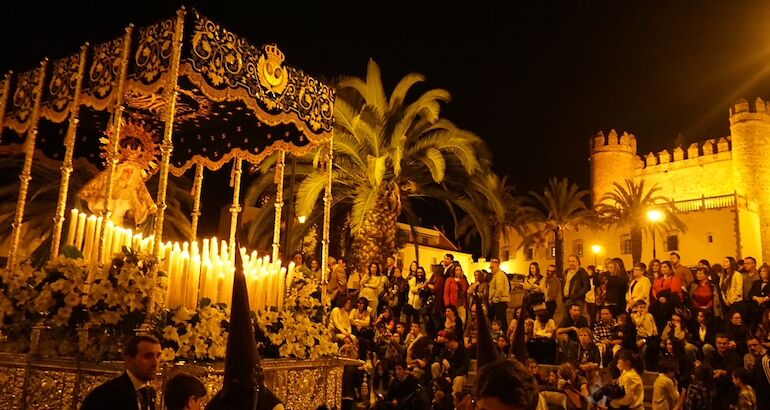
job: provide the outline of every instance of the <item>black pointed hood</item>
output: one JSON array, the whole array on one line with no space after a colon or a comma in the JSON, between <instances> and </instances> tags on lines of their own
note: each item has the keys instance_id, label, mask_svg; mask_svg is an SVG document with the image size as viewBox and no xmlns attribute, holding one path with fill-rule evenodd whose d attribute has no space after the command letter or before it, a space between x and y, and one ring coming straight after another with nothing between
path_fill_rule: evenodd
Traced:
<instances>
[{"instance_id":1,"label":"black pointed hood","mask_svg":"<svg viewBox=\"0 0 770 410\"><path fill-rule=\"evenodd\" d=\"M479 297L475 296L476 310L476 316L478 333L477 340L477 368L480 368L486 364L495 361L499 359L496 342L492 340L488 318L484 312L482 304Z\"/></svg>"},{"instance_id":2,"label":"black pointed hood","mask_svg":"<svg viewBox=\"0 0 770 410\"><path fill-rule=\"evenodd\" d=\"M230 322L230 328L227 344L223 384L221 389L206 406L206 410L218 410L222 409L233 410L263 408L262 404L266 399L275 397L264 386L264 379L260 362L260 357L254 334L253 326L250 316L250 309L247 288L239 245L235 253L235 272L233 282ZM256 406L255 399L260 404Z\"/></svg>"}]
</instances>

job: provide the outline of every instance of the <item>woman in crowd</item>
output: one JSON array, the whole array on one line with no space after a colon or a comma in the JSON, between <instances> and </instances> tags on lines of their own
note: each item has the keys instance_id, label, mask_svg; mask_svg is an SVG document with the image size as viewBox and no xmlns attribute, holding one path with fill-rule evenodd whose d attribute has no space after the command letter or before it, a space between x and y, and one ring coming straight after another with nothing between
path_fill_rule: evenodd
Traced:
<instances>
[{"instance_id":1,"label":"woman in crowd","mask_svg":"<svg viewBox=\"0 0 770 410\"><path fill-rule=\"evenodd\" d=\"M408 276L406 277L408 281L409 280L413 277L415 277L417 273L417 270L419 266L417 262L418 261L412 261L409 266Z\"/></svg>"},{"instance_id":2,"label":"woman in crowd","mask_svg":"<svg viewBox=\"0 0 770 410\"><path fill-rule=\"evenodd\" d=\"M730 348L735 350L741 357L748 352L746 342L750 334L750 330L743 320L742 313L735 311L731 313L729 322L726 323L724 331L728 335L730 342Z\"/></svg>"},{"instance_id":3,"label":"woman in crowd","mask_svg":"<svg viewBox=\"0 0 770 410\"><path fill-rule=\"evenodd\" d=\"M361 276L360 289L360 296L366 298L369 302L369 306L371 310L371 315L375 317L379 313L378 310L379 300L383 293L387 282L387 278L381 274L381 269L379 263L373 262L369 264L368 269L365 274Z\"/></svg>"},{"instance_id":4,"label":"woman in crowd","mask_svg":"<svg viewBox=\"0 0 770 410\"><path fill-rule=\"evenodd\" d=\"M394 333L396 326L396 319L394 314L391 308L386 306L382 309L382 313L378 316L375 322L375 328L380 327L378 326L383 326L388 329L389 332Z\"/></svg>"},{"instance_id":5,"label":"woman in crowd","mask_svg":"<svg viewBox=\"0 0 770 410\"><path fill-rule=\"evenodd\" d=\"M424 269L420 267L417 267L414 273L414 275L409 278L409 295L407 303L408 308L406 309L407 323L407 327L411 326L412 322L420 323L420 313L423 303L422 295L424 294L424 290L426 286L426 278Z\"/></svg>"},{"instance_id":6,"label":"woman in crowd","mask_svg":"<svg viewBox=\"0 0 770 410\"><path fill-rule=\"evenodd\" d=\"M694 281L690 285L689 293L693 308L696 312L699 311L707 310L714 311L716 293L714 291L715 289L709 277L709 272L707 267L699 267L696 272Z\"/></svg>"},{"instance_id":7,"label":"woman in crowd","mask_svg":"<svg viewBox=\"0 0 770 410\"><path fill-rule=\"evenodd\" d=\"M728 256L723 261L724 267L724 271L720 279L720 291L722 295L722 300L724 303L723 312L729 312L732 305L742 301L743 297L743 277L738 270L738 266L735 258Z\"/></svg>"},{"instance_id":8,"label":"woman in crowd","mask_svg":"<svg viewBox=\"0 0 770 410\"><path fill-rule=\"evenodd\" d=\"M352 302L351 298L345 298L340 306L335 307L330 314L330 323L338 342L342 342L347 337L356 342L356 338L353 334L349 314L352 308Z\"/></svg>"},{"instance_id":9,"label":"woman in crowd","mask_svg":"<svg viewBox=\"0 0 770 410\"><path fill-rule=\"evenodd\" d=\"M545 301L546 279L541 273L539 264L536 262L529 263L528 274L522 285L523 289L527 292L525 295L528 299L529 306L528 317L534 317L534 311L533 309L534 305L541 303Z\"/></svg>"},{"instance_id":10,"label":"woman in crowd","mask_svg":"<svg viewBox=\"0 0 770 410\"><path fill-rule=\"evenodd\" d=\"M621 372L618 382L619 386L623 387L624 391L623 397L611 400L610 404L615 408L619 408L626 405L629 410L640 410L644 409L643 401L644 397L644 387L640 374L642 370L641 360L637 354L629 350L623 350L618 353L617 363L617 367Z\"/></svg>"},{"instance_id":11,"label":"woman in crowd","mask_svg":"<svg viewBox=\"0 0 770 410\"><path fill-rule=\"evenodd\" d=\"M584 299L589 321L589 326L593 327L598 314L597 307L597 299L596 301L597 289L601 289L601 283L600 276L594 265L589 265L586 269L589 285L589 290L586 294Z\"/></svg>"},{"instance_id":12,"label":"woman in crowd","mask_svg":"<svg viewBox=\"0 0 770 410\"><path fill-rule=\"evenodd\" d=\"M469 287L469 284L467 279L463 272L462 266L458 264L454 266L453 276L445 281L444 302L444 306L455 306L459 317L462 322L466 322L466 309L467 291Z\"/></svg>"},{"instance_id":13,"label":"woman in crowd","mask_svg":"<svg viewBox=\"0 0 770 410\"><path fill-rule=\"evenodd\" d=\"M466 306L473 306L475 297L480 297L483 305L487 306L488 292L487 273L485 270L474 270L474 283L469 286L467 293L467 297Z\"/></svg>"},{"instance_id":14,"label":"woman in crowd","mask_svg":"<svg viewBox=\"0 0 770 410\"><path fill-rule=\"evenodd\" d=\"M696 328L691 332L689 342L697 348L698 352L698 357L701 358L706 354L714 351L715 341L715 337L718 332L717 327L713 323L714 320L711 312L707 310L697 312L696 317Z\"/></svg>"},{"instance_id":15,"label":"woman in crowd","mask_svg":"<svg viewBox=\"0 0 770 410\"><path fill-rule=\"evenodd\" d=\"M762 312L770 307L770 266L766 263L760 266L759 271L759 279L753 283L748 294L748 299L749 303L748 307L749 325L753 327L757 325L761 320Z\"/></svg>"},{"instance_id":16,"label":"woman in crowd","mask_svg":"<svg viewBox=\"0 0 770 410\"><path fill-rule=\"evenodd\" d=\"M665 347L662 354L662 359L670 359L675 365L675 372L680 388L686 388L689 384L694 367L693 365L694 361L687 355L684 343L679 338L670 338L665 341Z\"/></svg>"},{"instance_id":17,"label":"woman in crowd","mask_svg":"<svg viewBox=\"0 0 770 410\"><path fill-rule=\"evenodd\" d=\"M661 274L660 271L661 265L660 260L656 259L652 259L649 263L647 272L645 274L652 284Z\"/></svg>"},{"instance_id":18,"label":"woman in crowd","mask_svg":"<svg viewBox=\"0 0 770 410\"><path fill-rule=\"evenodd\" d=\"M450 305L445 308L445 320L442 328L448 332L452 332L459 338L463 337L464 334L463 329L463 325L459 315L457 307L453 305Z\"/></svg>"},{"instance_id":19,"label":"woman in crowd","mask_svg":"<svg viewBox=\"0 0 770 410\"><path fill-rule=\"evenodd\" d=\"M682 283L679 277L675 275L674 268L670 261L662 261L660 268L660 275L654 280L652 292L653 299L653 305L657 326L662 329L670 319L675 307L682 303Z\"/></svg>"},{"instance_id":20,"label":"woman in crowd","mask_svg":"<svg viewBox=\"0 0 770 410\"><path fill-rule=\"evenodd\" d=\"M604 285L605 301L604 305L610 307L614 317L625 311L626 305L626 295L628 287L628 276L622 260L618 258L613 258L608 266L608 274L604 279Z\"/></svg>"},{"instance_id":21,"label":"woman in crowd","mask_svg":"<svg viewBox=\"0 0 770 410\"><path fill-rule=\"evenodd\" d=\"M652 286L651 281L645 276L646 270L644 263L639 262L634 265L632 272L632 278L628 286L628 290L626 293L626 311L631 311L638 301L641 300L645 301L647 306L651 306L650 297L650 293Z\"/></svg>"},{"instance_id":22,"label":"woman in crowd","mask_svg":"<svg viewBox=\"0 0 770 410\"><path fill-rule=\"evenodd\" d=\"M544 308L540 308L536 310L536 318L534 322L533 337L527 343L527 349L529 354L540 363L545 364L553 364L555 359L556 347L556 342L554 338L556 327L555 321L551 317L548 311Z\"/></svg>"}]
</instances>

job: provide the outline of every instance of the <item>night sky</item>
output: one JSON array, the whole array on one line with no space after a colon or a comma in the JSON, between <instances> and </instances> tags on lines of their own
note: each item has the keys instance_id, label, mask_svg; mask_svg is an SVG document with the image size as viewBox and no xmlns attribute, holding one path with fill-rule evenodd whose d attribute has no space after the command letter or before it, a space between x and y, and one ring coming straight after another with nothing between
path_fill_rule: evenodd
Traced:
<instances>
[{"instance_id":1,"label":"night sky","mask_svg":"<svg viewBox=\"0 0 770 410\"><path fill-rule=\"evenodd\" d=\"M588 137L599 130L627 130L637 135L640 153L728 135L728 108L737 98L770 97L770 2L749 1L497 2L463 2L467 7L451 6L442 2L357 1L347 2L257 2L245 9L241 1L184 2L256 44L278 43L290 63L324 79L347 75L363 76L370 56L380 64L388 88L409 71L427 75L427 87L449 89L454 99L444 110L445 117L483 137L494 151L496 172L508 174L520 193L543 186L550 176L565 176L589 188ZM39 2L17 0L3 4L0 47L0 70L25 71L45 56L56 58L75 52L84 41L99 42L120 35L129 21L141 26L172 14L180 2L160 1L147 3L123 1L66 2L42 7ZM443 221L425 221L441 225Z\"/></svg>"}]
</instances>

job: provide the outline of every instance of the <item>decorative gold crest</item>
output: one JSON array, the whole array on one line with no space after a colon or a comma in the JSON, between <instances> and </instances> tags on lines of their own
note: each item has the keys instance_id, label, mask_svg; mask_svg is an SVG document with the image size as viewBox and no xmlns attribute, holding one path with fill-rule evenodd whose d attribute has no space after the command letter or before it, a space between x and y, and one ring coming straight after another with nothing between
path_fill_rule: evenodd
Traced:
<instances>
[{"instance_id":1,"label":"decorative gold crest","mask_svg":"<svg viewBox=\"0 0 770 410\"><path fill-rule=\"evenodd\" d=\"M154 173L157 167L157 159L160 154L159 148L151 128L141 121L132 119L125 121L124 118L124 123L121 129L121 134L118 141L119 149L119 155L118 162L121 163L128 161L138 165L142 170L142 176L145 181ZM102 143L102 158L107 159L109 139L112 135L111 129L106 132L107 136L100 139Z\"/></svg>"},{"instance_id":2,"label":"decorative gold crest","mask_svg":"<svg viewBox=\"0 0 770 410\"><path fill-rule=\"evenodd\" d=\"M277 45L273 44L264 45L264 54L259 56L258 65L258 77L262 85L270 92L277 94L282 94L288 83L288 71L283 67L284 55L280 50Z\"/></svg>"}]
</instances>

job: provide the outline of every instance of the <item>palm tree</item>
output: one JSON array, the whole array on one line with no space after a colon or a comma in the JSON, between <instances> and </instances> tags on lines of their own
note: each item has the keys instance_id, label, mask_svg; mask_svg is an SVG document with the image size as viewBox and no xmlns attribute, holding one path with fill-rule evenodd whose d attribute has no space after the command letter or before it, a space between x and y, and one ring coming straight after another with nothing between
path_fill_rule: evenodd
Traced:
<instances>
[{"instance_id":1,"label":"palm tree","mask_svg":"<svg viewBox=\"0 0 770 410\"><path fill-rule=\"evenodd\" d=\"M644 228L655 229L662 227L650 222L647 216L647 212L652 209L656 209L662 212L665 216L662 228L669 229L673 228L685 231L686 227L676 213L676 209L672 200L659 194L660 188L657 184L652 186L649 190L645 190L645 182L642 178L638 184L627 178L622 186L619 182L613 183L613 191L608 193L603 196L596 210L600 223L612 226L625 227L629 228L632 252L632 259L634 264L641 261L642 247L642 237Z\"/></svg>"},{"instance_id":2,"label":"palm tree","mask_svg":"<svg viewBox=\"0 0 770 410\"><path fill-rule=\"evenodd\" d=\"M449 102L449 92L439 89L429 90L407 102L408 93L413 86L424 81L424 75L412 73L402 78L388 98L383 85L378 65L370 59L365 79L351 77L340 80L336 85L337 97L334 109L335 120L333 150L333 212L346 216L352 238L351 255L356 267L363 262L384 260L386 256L396 251L397 222L402 212L412 212L417 201L427 198L436 199L473 217L485 240L490 240L486 216L479 205L481 199L492 204L492 208L502 215L502 204L487 184L491 156L482 140L473 133L461 129L440 116L441 103ZM320 198L325 179L324 170L316 166L319 151L297 160L304 165L303 175L295 174L301 181L295 196L297 215L317 216L321 210ZM268 171L253 184L261 189L250 190L248 199L253 200L269 191L263 178L273 179Z\"/></svg>"},{"instance_id":3,"label":"palm tree","mask_svg":"<svg viewBox=\"0 0 770 410\"><path fill-rule=\"evenodd\" d=\"M579 189L578 184L571 183L566 179L551 178L542 193L531 192L529 201L535 204L522 207L519 219L514 225L524 232L524 238L520 247L539 246L547 243L553 238L555 249L555 262L558 272L563 272L564 256L564 232L575 229L582 225L586 225L589 221L591 214L584 201L589 191Z\"/></svg>"},{"instance_id":4,"label":"palm tree","mask_svg":"<svg viewBox=\"0 0 770 410\"><path fill-rule=\"evenodd\" d=\"M23 222L24 228L22 242L24 248L22 253L43 261L47 260L50 252L50 239L61 179L61 162L47 157L42 151L36 150ZM0 161L0 242L9 239L12 229L11 224L15 214L19 187L18 176L24 160L24 155L22 149L3 148ZM164 222L164 237L186 240L190 236L191 228L190 215L192 207L192 199L190 193L191 181L183 178L170 178L167 190L167 206ZM77 198L77 194L83 186L97 175L100 171L95 165L82 158L73 159L73 171L71 176L67 202L68 206L86 210L85 204ZM157 192L158 176L154 175L146 184L150 192ZM143 225L147 234L153 233L151 227L155 217L150 217Z\"/></svg>"},{"instance_id":5,"label":"palm tree","mask_svg":"<svg viewBox=\"0 0 770 410\"><path fill-rule=\"evenodd\" d=\"M493 209L487 209L486 204L482 202L480 206L486 212L489 228L490 246L483 251L482 255L490 254L491 257L499 257L500 245L501 240L505 241L508 233L516 226L521 215L523 205L520 197L516 196L514 187L508 183L508 175L501 177L490 172L487 184L493 195L503 203L503 212L501 216ZM466 215L458 222L455 216L455 238L463 238L466 245L479 236L480 232L474 220L470 215Z\"/></svg>"}]
</instances>

